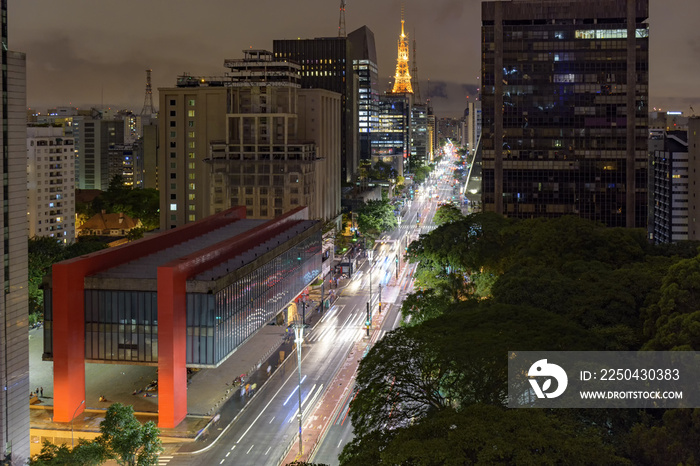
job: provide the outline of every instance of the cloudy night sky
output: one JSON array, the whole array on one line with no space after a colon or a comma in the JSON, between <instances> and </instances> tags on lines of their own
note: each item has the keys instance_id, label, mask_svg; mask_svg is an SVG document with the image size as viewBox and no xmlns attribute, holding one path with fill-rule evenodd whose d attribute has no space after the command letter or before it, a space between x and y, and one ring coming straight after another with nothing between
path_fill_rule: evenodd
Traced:
<instances>
[{"instance_id":1,"label":"cloudy night sky","mask_svg":"<svg viewBox=\"0 0 700 466\"><path fill-rule=\"evenodd\" d=\"M333 37L338 34L340 0L259 0L252 2L236 0L122 0L109 2L100 0L10 0L8 5L9 49L27 53L27 104L42 112L48 107L67 105L82 107L108 105L140 111L144 101L145 69L153 69L154 100L157 106L157 87L174 87L177 75L215 76L224 74L223 61L227 58L242 58L242 50L249 48L272 50L273 39ZM480 72L480 0L347 0L345 18L347 33L366 24L374 33L378 58L381 91L387 89L395 69L402 2L405 6L406 31L411 41L411 63L413 59L412 39L416 39L420 88L423 99L429 93L438 116L461 116L469 95L474 98ZM650 0L650 102L652 107L688 112L691 105L700 111L700 0Z\"/></svg>"}]
</instances>

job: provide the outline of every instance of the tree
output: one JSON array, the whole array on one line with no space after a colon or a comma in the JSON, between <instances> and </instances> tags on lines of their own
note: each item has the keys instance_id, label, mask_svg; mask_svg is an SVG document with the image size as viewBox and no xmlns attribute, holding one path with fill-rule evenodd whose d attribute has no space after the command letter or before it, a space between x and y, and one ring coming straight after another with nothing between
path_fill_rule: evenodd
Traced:
<instances>
[{"instance_id":1,"label":"tree","mask_svg":"<svg viewBox=\"0 0 700 466\"><path fill-rule=\"evenodd\" d=\"M388 200L370 200L361 207L357 213L357 225L361 233L371 242L380 236L383 232L391 230L397 227L398 223L392 207Z\"/></svg>"},{"instance_id":2,"label":"tree","mask_svg":"<svg viewBox=\"0 0 700 466\"><path fill-rule=\"evenodd\" d=\"M41 453L29 461L30 466L43 466L54 465L58 466L71 465L94 466L101 465L108 459L103 445L96 441L90 441L83 439L78 439L78 442L72 450L65 444L55 445L47 440L43 442Z\"/></svg>"},{"instance_id":3,"label":"tree","mask_svg":"<svg viewBox=\"0 0 700 466\"><path fill-rule=\"evenodd\" d=\"M108 409L104 419L100 424L100 430L102 434L97 440L106 446L108 457L116 460L121 465L136 466L156 465L159 455L163 450L159 436L160 432L153 421L149 421L142 425L135 417L133 406L127 406L120 403L113 403Z\"/></svg>"},{"instance_id":4,"label":"tree","mask_svg":"<svg viewBox=\"0 0 700 466\"><path fill-rule=\"evenodd\" d=\"M351 404L351 414L355 435L362 437L374 431L389 430L404 427L425 417L431 412L479 403L501 406L507 395L507 356L509 350L590 350L603 347L603 343L596 335L563 318L539 309L474 301L466 301L451 305L442 315L425 321L415 327L402 327L389 333L372 348L360 364L356 381L357 394Z\"/></svg>"},{"instance_id":5,"label":"tree","mask_svg":"<svg viewBox=\"0 0 700 466\"><path fill-rule=\"evenodd\" d=\"M421 422L416 422L389 435L377 435L369 442L356 438L345 447L339 458L341 466L354 464L439 466L448 465L562 464L573 465L630 465L628 461L617 455L611 445L606 445L599 429L582 422L540 410L515 409L507 410L498 407L476 404L459 411L449 408L431 415Z\"/></svg>"},{"instance_id":6,"label":"tree","mask_svg":"<svg viewBox=\"0 0 700 466\"><path fill-rule=\"evenodd\" d=\"M690 259L684 259L669 267L660 287L658 298L643 311L645 337L649 338L643 349L652 350L695 350L700 349L700 255Z\"/></svg>"},{"instance_id":7,"label":"tree","mask_svg":"<svg viewBox=\"0 0 700 466\"><path fill-rule=\"evenodd\" d=\"M35 237L28 240L28 285L29 313L39 315L43 314L43 293L41 286L44 277L49 271L52 264L63 259L64 255L64 246L54 238L46 237Z\"/></svg>"},{"instance_id":8,"label":"tree","mask_svg":"<svg viewBox=\"0 0 700 466\"><path fill-rule=\"evenodd\" d=\"M628 438L628 444L630 451L630 458L637 464L656 466L696 465L700 456L700 409L695 409L669 409L664 412L661 422L655 422L650 419L633 427Z\"/></svg>"},{"instance_id":9,"label":"tree","mask_svg":"<svg viewBox=\"0 0 700 466\"><path fill-rule=\"evenodd\" d=\"M93 200L92 207L92 212L100 212L103 210L107 213L117 213L122 212L141 221L146 231L153 230L159 226L159 211L160 203L158 191L150 188L144 189L139 188L133 189L123 184L123 178L119 175L115 175L110 182L108 190Z\"/></svg>"},{"instance_id":10,"label":"tree","mask_svg":"<svg viewBox=\"0 0 700 466\"><path fill-rule=\"evenodd\" d=\"M402 304L401 310L402 318L401 324L405 326L417 326L425 321L442 315L452 301L444 295L438 293L433 289L426 290L420 290L414 293L407 295Z\"/></svg>"},{"instance_id":11,"label":"tree","mask_svg":"<svg viewBox=\"0 0 700 466\"><path fill-rule=\"evenodd\" d=\"M460 209L452 204L442 204L437 210L435 214L433 219L433 223L437 226L458 221L464 219Z\"/></svg>"}]
</instances>

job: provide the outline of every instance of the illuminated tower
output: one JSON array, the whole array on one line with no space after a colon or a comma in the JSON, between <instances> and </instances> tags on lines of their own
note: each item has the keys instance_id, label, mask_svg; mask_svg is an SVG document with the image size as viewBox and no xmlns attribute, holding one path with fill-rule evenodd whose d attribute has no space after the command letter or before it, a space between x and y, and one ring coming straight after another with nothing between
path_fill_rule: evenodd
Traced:
<instances>
[{"instance_id":1,"label":"illuminated tower","mask_svg":"<svg viewBox=\"0 0 700 466\"><path fill-rule=\"evenodd\" d=\"M413 93L411 82L411 77L409 71L409 53L408 40L407 36L404 32L404 27L403 10L402 8L401 33L398 43L398 54L395 81L392 91L394 93Z\"/></svg>"}]
</instances>

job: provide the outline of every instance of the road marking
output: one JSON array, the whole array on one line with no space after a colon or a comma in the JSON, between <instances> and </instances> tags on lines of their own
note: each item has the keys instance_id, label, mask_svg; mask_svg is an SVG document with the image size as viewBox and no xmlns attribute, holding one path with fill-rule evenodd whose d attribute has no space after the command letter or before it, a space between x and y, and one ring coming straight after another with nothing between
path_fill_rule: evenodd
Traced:
<instances>
[{"instance_id":1,"label":"road marking","mask_svg":"<svg viewBox=\"0 0 700 466\"><path fill-rule=\"evenodd\" d=\"M221 464L223 464L225 461L225 459L222 459L220 463Z\"/></svg>"},{"instance_id":2,"label":"road marking","mask_svg":"<svg viewBox=\"0 0 700 466\"><path fill-rule=\"evenodd\" d=\"M229 456L231 452L229 452L231 451L227 452L225 456L228 457Z\"/></svg>"},{"instance_id":3,"label":"road marking","mask_svg":"<svg viewBox=\"0 0 700 466\"><path fill-rule=\"evenodd\" d=\"M343 439L341 439L338 444L336 448L338 449L342 443L343 441Z\"/></svg>"},{"instance_id":4,"label":"road marking","mask_svg":"<svg viewBox=\"0 0 700 466\"><path fill-rule=\"evenodd\" d=\"M235 449L236 445L233 445L230 450L231 450Z\"/></svg>"},{"instance_id":5,"label":"road marking","mask_svg":"<svg viewBox=\"0 0 700 466\"><path fill-rule=\"evenodd\" d=\"M275 416L273 416L271 420L270 419L269 424L271 424L275 418Z\"/></svg>"},{"instance_id":6,"label":"road marking","mask_svg":"<svg viewBox=\"0 0 700 466\"><path fill-rule=\"evenodd\" d=\"M266 456L269 452L271 448L271 447L272 446L268 447L267 452L266 450L265 454Z\"/></svg>"},{"instance_id":7,"label":"road marking","mask_svg":"<svg viewBox=\"0 0 700 466\"><path fill-rule=\"evenodd\" d=\"M247 454L249 454L252 449L254 446L254 444L253 444L246 453Z\"/></svg>"},{"instance_id":8,"label":"road marking","mask_svg":"<svg viewBox=\"0 0 700 466\"><path fill-rule=\"evenodd\" d=\"M298 390L300 384L303 383L306 377L306 375L304 375L299 384L295 386L294 390L293 390L283 404L283 406L286 406L287 403L295 392Z\"/></svg>"}]
</instances>

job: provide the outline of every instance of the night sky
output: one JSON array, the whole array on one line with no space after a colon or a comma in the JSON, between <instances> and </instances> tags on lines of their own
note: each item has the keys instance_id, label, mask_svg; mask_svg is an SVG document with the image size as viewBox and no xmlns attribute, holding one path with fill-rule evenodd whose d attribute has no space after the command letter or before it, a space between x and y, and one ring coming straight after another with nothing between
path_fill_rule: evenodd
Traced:
<instances>
[{"instance_id":1,"label":"night sky","mask_svg":"<svg viewBox=\"0 0 700 466\"><path fill-rule=\"evenodd\" d=\"M153 68L154 100L157 106L157 87L173 87L177 76L184 72L197 76L216 76L224 73L223 62L225 58L242 58L242 50L248 48L272 50L273 39L332 37L338 36L340 0L259 0L252 2L237 0L9 0L8 13L10 50L27 53L27 104L43 112L49 106L70 105L80 107L108 105L140 112L144 101L145 69ZM413 58L413 37L416 41L420 89L423 100L429 92L437 116L461 116L469 95L474 98L480 72L480 0L347 0L345 18L347 33L365 24L375 33L381 91L387 89L395 70L402 2L405 6L406 31L411 41L411 62ZM652 107L688 112L691 105L700 113L700 0L650 0L650 99Z\"/></svg>"}]
</instances>

